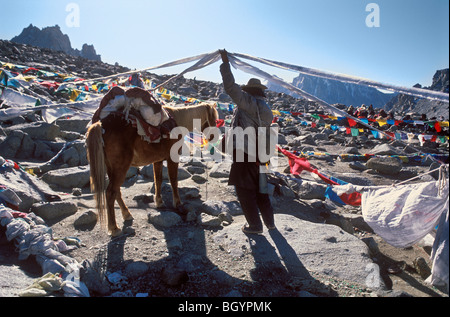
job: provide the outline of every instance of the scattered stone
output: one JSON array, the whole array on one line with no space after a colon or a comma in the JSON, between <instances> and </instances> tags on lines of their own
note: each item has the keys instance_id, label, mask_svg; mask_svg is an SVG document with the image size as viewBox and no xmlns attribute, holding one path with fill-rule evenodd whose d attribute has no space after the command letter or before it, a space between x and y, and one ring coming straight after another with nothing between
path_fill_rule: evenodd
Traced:
<instances>
[{"instance_id":1,"label":"scattered stone","mask_svg":"<svg viewBox=\"0 0 450 317\"><path fill-rule=\"evenodd\" d=\"M78 209L77 205L73 202L61 201L55 201L57 202L43 203L37 203L33 204L30 211L47 221L51 221L67 217L76 213Z\"/></svg>"},{"instance_id":2,"label":"scattered stone","mask_svg":"<svg viewBox=\"0 0 450 317\"><path fill-rule=\"evenodd\" d=\"M98 217L97 213L91 210L88 210L80 215L74 222L74 227L78 228L81 227L89 226L94 225L97 223Z\"/></svg>"},{"instance_id":3,"label":"scattered stone","mask_svg":"<svg viewBox=\"0 0 450 317\"><path fill-rule=\"evenodd\" d=\"M198 184L203 184L207 182L207 178L201 175L194 174L193 176L192 174L192 180Z\"/></svg>"},{"instance_id":4,"label":"scattered stone","mask_svg":"<svg viewBox=\"0 0 450 317\"><path fill-rule=\"evenodd\" d=\"M138 262L133 262L127 265L125 269L125 275L130 279L142 277L148 270L149 268L147 264L141 261L136 261Z\"/></svg>"},{"instance_id":5,"label":"scattered stone","mask_svg":"<svg viewBox=\"0 0 450 317\"><path fill-rule=\"evenodd\" d=\"M431 270L426 261L423 257L419 257L415 259L413 263L414 265L414 267L423 280L427 279L431 274Z\"/></svg>"},{"instance_id":6,"label":"scattered stone","mask_svg":"<svg viewBox=\"0 0 450 317\"><path fill-rule=\"evenodd\" d=\"M154 196L149 194L141 194L139 195L135 195L137 196L133 197L133 200L144 203L145 204L149 204L154 202Z\"/></svg>"},{"instance_id":7,"label":"scattered stone","mask_svg":"<svg viewBox=\"0 0 450 317\"><path fill-rule=\"evenodd\" d=\"M41 121L39 122L26 123L24 124L18 125L8 128L3 129L8 135L10 131L15 131L19 130L29 135L32 139L37 140L54 141L60 134L60 130L59 126Z\"/></svg>"},{"instance_id":8,"label":"scattered stone","mask_svg":"<svg viewBox=\"0 0 450 317\"><path fill-rule=\"evenodd\" d=\"M220 218L206 214L203 213L199 215L198 219L198 223L206 227L219 227L222 225L222 221Z\"/></svg>"},{"instance_id":9,"label":"scattered stone","mask_svg":"<svg viewBox=\"0 0 450 317\"><path fill-rule=\"evenodd\" d=\"M51 185L66 188L72 188L77 187L82 188L90 184L90 171L89 167L78 166L80 167L64 168L50 171L46 173L42 176L42 180Z\"/></svg>"},{"instance_id":10,"label":"scattered stone","mask_svg":"<svg viewBox=\"0 0 450 317\"><path fill-rule=\"evenodd\" d=\"M349 167L355 170L357 170L362 171L367 170L367 166L358 161L353 162L349 163Z\"/></svg>"},{"instance_id":11,"label":"scattered stone","mask_svg":"<svg viewBox=\"0 0 450 317\"><path fill-rule=\"evenodd\" d=\"M382 174L393 175L398 175L400 172L402 168L402 163L399 159L392 157L374 157L376 158L372 158L367 162L366 166L371 169L375 170L380 173Z\"/></svg>"},{"instance_id":12,"label":"scattered stone","mask_svg":"<svg viewBox=\"0 0 450 317\"><path fill-rule=\"evenodd\" d=\"M152 210L148 214L148 219L149 223L165 228L172 227L182 222L182 219L177 213L168 211L160 212Z\"/></svg>"},{"instance_id":13,"label":"scattered stone","mask_svg":"<svg viewBox=\"0 0 450 317\"><path fill-rule=\"evenodd\" d=\"M287 186L281 185L280 188L280 192L282 196L290 198L295 198L296 196L295 192L290 188Z\"/></svg>"},{"instance_id":14,"label":"scattered stone","mask_svg":"<svg viewBox=\"0 0 450 317\"><path fill-rule=\"evenodd\" d=\"M381 144L376 146L371 150L371 154L382 156L385 155L387 156L392 155L404 155L404 152L389 144Z\"/></svg>"},{"instance_id":15,"label":"scattered stone","mask_svg":"<svg viewBox=\"0 0 450 317\"><path fill-rule=\"evenodd\" d=\"M291 187L295 192L300 199L308 200L319 199L324 200L325 198L325 192L327 188L327 186L326 185L308 181L300 181L299 183L298 181L296 186L291 186Z\"/></svg>"},{"instance_id":16,"label":"scattered stone","mask_svg":"<svg viewBox=\"0 0 450 317\"><path fill-rule=\"evenodd\" d=\"M231 163L226 162L222 162L222 163L214 165L211 170L209 176L215 178L225 178L229 177L229 175L231 167Z\"/></svg>"},{"instance_id":17,"label":"scattered stone","mask_svg":"<svg viewBox=\"0 0 450 317\"><path fill-rule=\"evenodd\" d=\"M202 204L201 211L207 214L214 216L218 216L223 213L224 213L228 214L232 216L241 215L243 214L240 204L236 201L229 202L221 201L207 200L209 201L206 201Z\"/></svg>"}]
</instances>

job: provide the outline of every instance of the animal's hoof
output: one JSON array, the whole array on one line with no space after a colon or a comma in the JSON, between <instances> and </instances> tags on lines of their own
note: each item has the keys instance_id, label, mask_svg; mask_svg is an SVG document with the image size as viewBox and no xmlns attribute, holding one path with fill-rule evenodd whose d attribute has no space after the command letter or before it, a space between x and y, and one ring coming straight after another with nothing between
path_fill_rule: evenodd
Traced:
<instances>
[{"instance_id":1,"label":"animal's hoof","mask_svg":"<svg viewBox=\"0 0 450 317\"><path fill-rule=\"evenodd\" d=\"M110 230L110 236L113 238L117 237L123 234L122 230L118 228L114 228L116 229Z\"/></svg>"},{"instance_id":2,"label":"animal's hoof","mask_svg":"<svg viewBox=\"0 0 450 317\"><path fill-rule=\"evenodd\" d=\"M130 221L134 220L134 218L131 214L127 214L129 215L124 216L124 221Z\"/></svg>"}]
</instances>

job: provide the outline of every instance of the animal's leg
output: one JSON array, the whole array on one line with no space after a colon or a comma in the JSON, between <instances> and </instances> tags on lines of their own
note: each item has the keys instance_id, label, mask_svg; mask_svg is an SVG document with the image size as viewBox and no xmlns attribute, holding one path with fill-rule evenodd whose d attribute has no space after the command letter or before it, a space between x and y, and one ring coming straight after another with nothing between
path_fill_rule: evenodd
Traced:
<instances>
[{"instance_id":1,"label":"animal's leg","mask_svg":"<svg viewBox=\"0 0 450 317\"><path fill-rule=\"evenodd\" d=\"M125 221L129 221L134 219L128 208L124 202L122 198L121 192L119 189L119 192L116 198L121 210L124 222Z\"/></svg>"},{"instance_id":2,"label":"animal's leg","mask_svg":"<svg viewBox=\"0 0 450 317\"><path fill-rule=\"evenodd\" d=\"M179 196L178 185L178 166L179 164L174 162L170 160L167 161L169 178L171 184L173 197L173 207L176 209L180 207L181 205L181 200Z\"/></svg>"},{"instance_id":3,"label":"animal's leg","mask_svg":"<svg viewBox=\"0 0 450 317\"><path fill-rule=\"evenodd\" d=\"M163 168L163 162L161 161L162 162L157 162L153 163L154 178L155 192L155 200L156 208L160 208L163 207L163 202L161 192L162 182L163 174L162 176Z\"/></svg>"},{"instance_id":4,"label":"animal's leg","mask_svg":"<svg viewBox=\"0 0 450 317\"><path fill-rule=\"evenodd\" d=\"M118 228L115 217L115 211L114 204L117 199L121 208L123 216L124 214L122 207L125 207L127 211L128 209L123 202L121 195L120 187L125 180L128 169L131 164L121 164L116 166L115 170L109 167L108 168L109 184L106 190L106 199L108 219L108 229L112 237L118 236L122 234L122 230Z\"/></svg>"},{"instance_id":5,"label":"animal's leg","mask_svg":"<svg viewBox=\"0 0 450 317\"><path fill-rule=\"evenodd\" d=\"M107 207L108 223L108 230L111 236L114 237L118 236L122 234L122 230L118 228L115 217L115 211L114 204L119 191L112 181L110 179L110 182L107 188L106 193L106 203ZM119 185L119 189L120 191L120 187Z\"/></svg>"}]
</instances>

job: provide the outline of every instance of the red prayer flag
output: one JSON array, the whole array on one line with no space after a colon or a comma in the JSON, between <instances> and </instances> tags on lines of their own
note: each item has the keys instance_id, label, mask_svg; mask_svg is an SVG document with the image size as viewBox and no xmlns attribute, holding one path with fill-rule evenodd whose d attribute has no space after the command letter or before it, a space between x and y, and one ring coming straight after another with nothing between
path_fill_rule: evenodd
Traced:
<instances>
[{"instance_id":1,"label":"red prayer flag","mask_svg":"<svg viewBox=\"0 0 450 317\"><path fill-rule=\"evenodd\" d=\"M351 127L353 127L357 125L357 122L355 120L348 118L348 122Z\"/></svg>"},{"instance_id":2,"label":"red prayer flag","mask_svg":"<svg viewBox=\"0 0 450 317\"><path fill-rule=\"evenodd\" d=\"M435 126L434 124L435 129L437 132L441 132L442 130L440 125L439 122L435 122Z\"/></svg>"},{"instance_id":3,"label":"red prayer flag","mask_svg":"<svg viewBox=\"0 0 450 317\"><path fill-rule=\"evenodd\" d=\"M224 126L225 124L225 123L224 119L219 119L217 120L216 121L216 127L217 127L219 128Z\"/></svg>"}]
</instances>

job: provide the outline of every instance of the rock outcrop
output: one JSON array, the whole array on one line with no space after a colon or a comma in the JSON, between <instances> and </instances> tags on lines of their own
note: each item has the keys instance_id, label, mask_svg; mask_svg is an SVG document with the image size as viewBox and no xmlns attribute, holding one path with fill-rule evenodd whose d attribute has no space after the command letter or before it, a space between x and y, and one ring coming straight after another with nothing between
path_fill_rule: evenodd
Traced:
<instances>
[{"instance_id":1,"label":"rock outcrop","mask_svg":"<svg viewBox=\"0 0 450 317\"><path fill-rule=\"evenodd\" d=\"M86 58L87 59L97 61L101 61L101 56L97 54L93 45L84 44L81 51L77 49L72 48L69 36L63 33L58 25L43 28L42 30L31 24L28 27L24 28L20 35L16 36L11 39L12 42L50 49L56 51L61 51L73 56Z\"/></svg>"}]
</instances>

